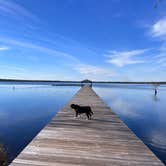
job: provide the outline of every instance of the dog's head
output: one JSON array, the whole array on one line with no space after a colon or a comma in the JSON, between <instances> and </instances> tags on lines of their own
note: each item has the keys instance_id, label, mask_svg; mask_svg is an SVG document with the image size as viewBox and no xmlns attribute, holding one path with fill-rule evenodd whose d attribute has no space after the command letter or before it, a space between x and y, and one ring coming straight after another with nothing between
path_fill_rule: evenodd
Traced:
<instances>
[{"instance_id":1,"label":"dog's head","mask_svg":"<svg viewBox=\"0 0 166 166\"><path fill-rule=\"evenodd\" d=\"M80 106L76 104L71 104L71 108L77 110Z\"/></svg>"}]
</instances>

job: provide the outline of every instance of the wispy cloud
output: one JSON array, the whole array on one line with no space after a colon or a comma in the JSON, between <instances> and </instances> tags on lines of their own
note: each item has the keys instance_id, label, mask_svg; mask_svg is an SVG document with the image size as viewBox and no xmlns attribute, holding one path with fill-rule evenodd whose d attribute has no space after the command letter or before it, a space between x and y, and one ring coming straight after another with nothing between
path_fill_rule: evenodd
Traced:
<instances>
[{"instance_id":1,"label":"wispy cloud","mask_svg":"<svg viewBox=\"0 0 166 166\"><path fill-rule=\"evenodd\" d=\"M151 26L151 30L150 31L152 35L152 37L154 37L162 39L166 39L166 17L164 18L163 18L159 20Z\"/></svg>"},{"instance_id":2,"label":"wispy cloud","mask_svg":"<svg viewBox=\"0 0 166 166\"><path fill-rule=\"evenodd\" d=\"M159 67L166 67L166 42L163 42L161 47L159 48L159 52L155 57L156 62L161 66Z\"/></svg>"},{"instance_id":3,"label":"wispy cloud","mask_svg":"<svg viewBox=\"0 0 166 166\"><path fill-rule=\"evenodd\" d=\"M1 65L0 63L0 68L1 72L2 70L6 71L4 70L9 71L19 71L23 72L26 70L22 67L15 66Z\"/></svg>"},{"instance_id":4,"label":"wispy cloud","mask_svg":"<svg viewBox=\"0 0 166 166\"><path fill-rule=\"evenodd\" d=\"M142 55L150 49L140 49L138 50L122 51L109 51L107 55L106 55L108 58L107 62L115 65L119 67L123 67L123 66L132 64L145 63L145 61L137 57L138 56Z\"/></svg>"},{"instance_id":5,"label":"wispy cloud","mask_svg":"<svg viewBox=\"0 0 166 166\"><path fill-rule=\"evenodd\" d=\"M45 53L47 55L56 56L60 58L64 58L68 60L70 60L70 62L76 63L80 63L78 59L75 57L69 54L64 52L58 51L55 49L46 47L46 46L39 45L34 43L31 43L24 41L17 40L13 39L5 38L0 37L0 41L2 41L2 42L10 45L17 46L20 48L26 48L35 50L39 52Z\"/></svg>"},{"instance_id":6,"label":"wispy cloud","mask_svg":"<svg viewBox=\"0 0 166 166\"><path fill-rule=\"evenodd\" d=\"M0 46L0 51L9 50L10 48L6 46Z\"/></svg>"},{"instance_id":7,"label":"wispy cloud","mask_svg":"<svg viewBox=\"0 0 166 166\"><path fill-rule=\"evenodd\" d=\"M0 0L0 15L13 17L17 19L30 19L32 21L37 21L40 20L36 17L38 16L36 16L26 9L20 5L9 0Z\"/></svg>"},{"instance_id":8,"label":"wispy cloud","mask_svg":"<svg viewBox=\"0 0 166 166\"><path fill-rule=\"evenodd\" d=\"M0 69L1 73L0 74L0 78L13 78L13 79L18 78L22 78L26 77L24 75L26 72L28 75L28 70L27 72L25 68L24 70L24 67L16 65L10 65L12 64L8 65L4 65L3 63L1 64L0 65Z\"/></svg>"},{"instance_id":9,"label":"wispy cloud","mask_svg":"<svg viewBox=\"0 0 166 166\"><path fill-rule=\"evenodd\" d=\"M91 65L81 64L83 65L80 65L74 68L75 70L81 74L83 74L81 75L85 78L87 78L95 80L101 80L105 79L109 80L111 76L112 77L116 75L115 72L109 69L97 66Z\"/></svg>"},{"instance_id":10,"label":"wispy cloud","mask_svg":"<svg viewBox=\"0 0 166 166\"><path fill-rule=\"evenodd\" d=\"M160 65L160 67L166 67L166 17L160 19L152 25L151 26L149 30L152 38L158 39L161 43L161 45L156 56L155 57L156 63Z\"/></svg>"},{"instance_id":11,"label":"wispy cloud","mask_svg":"<svg viewBox=\"0 0 166 166\"><path fill-rule=\"evenodd\" d=\"M82 66L75 68L82 74L106 74L112 76L113 74L114 73L109 70L104 68L103 68L91 65L80 65Z\"/></svg>"}]
</instances>

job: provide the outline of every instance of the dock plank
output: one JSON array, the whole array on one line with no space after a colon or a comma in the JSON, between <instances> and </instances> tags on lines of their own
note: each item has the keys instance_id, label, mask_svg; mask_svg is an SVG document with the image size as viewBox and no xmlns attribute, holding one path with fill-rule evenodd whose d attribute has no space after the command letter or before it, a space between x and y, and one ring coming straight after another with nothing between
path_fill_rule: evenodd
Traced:
<instances>
[{"instance_id":1,"label":"dock plank","mask_svg":"<svg viewBox=\"0 0 166 166\"><path fill-rule=\"evenodd\" d=\"M18 156L10 165L13 166L82 166L111 166L109 165L118 166L134 165L149 166L163 166L164 164L144 145L142 141L138 138L134 134L103 101L93 90L93 89L87 86L83 86L77 93L69 102L33 140ZM90 105L94 113L94 116L92 120L86 120L84 116L78 119L74 119L74 113L70 106L71 102L72 103L83 105Z\"/></svg>"}]
</instances>

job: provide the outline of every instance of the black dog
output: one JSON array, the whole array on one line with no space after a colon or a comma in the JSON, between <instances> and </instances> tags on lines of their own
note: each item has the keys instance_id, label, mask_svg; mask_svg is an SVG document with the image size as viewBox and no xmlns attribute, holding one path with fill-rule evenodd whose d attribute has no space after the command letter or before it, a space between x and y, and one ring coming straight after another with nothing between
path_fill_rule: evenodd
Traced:
<instances>
[{"instance_id":1,"label":"black dog","mask_svg":"<svg viewBox=\"0 0 166 166\"><path fill-rule=\"evenodd\" d=\"M91 117L93 114L93 113L90 106L80 106L76 104L71 104L71 108L75 110L76 114L75 115L76 117L81 114L85 113L88 119L91 119Z\"/></svg>"}]
</instances>

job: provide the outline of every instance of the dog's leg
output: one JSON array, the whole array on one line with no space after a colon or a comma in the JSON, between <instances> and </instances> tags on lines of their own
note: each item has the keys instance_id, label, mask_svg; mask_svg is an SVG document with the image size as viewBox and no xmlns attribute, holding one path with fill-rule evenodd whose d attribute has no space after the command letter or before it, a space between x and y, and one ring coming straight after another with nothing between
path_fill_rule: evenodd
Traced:
<instances>
[{"instance_id":1,"label":"dog's leg","mask_svg":"<svg viewBox=\"0 0 166 166\"><path fill-rule=\"evenodd\" d=\"M88 120L90 119L89 113L87 111L86 115Z\"/></svg>"},{"instance_id":2,"label":"dog's leg","mask_svg":"<svg viewBox=\"0 0 166 166\"><path fill-rule=\"evenodd\" d=\"M92 119L92 115L90 113L89 115L89 119L91 120Z\"/></svg>"},{"instance_id":3,"label":"dog's leg","mask_svg":"<svg viewBox=\"0 0 166 166\"><path fill-rule=\"evenodd\" d=\"M88 111L89 119L92 119L93 112L90 110Z\"/></svg>"},{"instance_id":4,"label":"dog's leg","mask_svg":"<svg viewBox=\"0 0 166 166\"><path fill-rule=\"evenodd\" d=\"M81 114L79 114L79 118L81 119Z\"/></svg>"},{"instance_id":5,"label":"dog's leg","mask_svg":"<svg viewBox=\"0 0 166 166\"><path fill-rule=\"evenodd\" d=\"M92 119L92 114L90 112L90 119Z\"/></svg>"},{"instance_id":6,"label":"dog's leg","mask_svg":"<svg viewBox=\"0 0 166 166\"><path fill-rule=\"evenodd\" d=\"M78 115L78 112L76 111L74 119L75 118L76 119Z\"/></svg>"}]
</instances>

